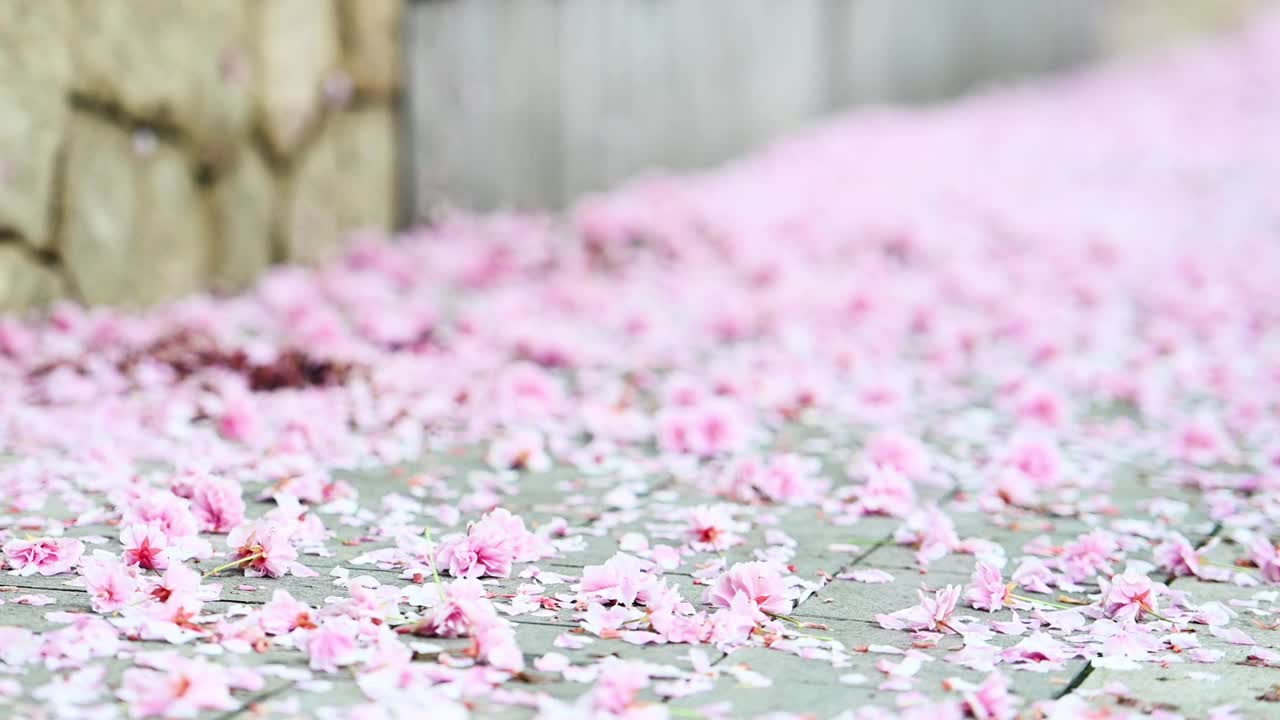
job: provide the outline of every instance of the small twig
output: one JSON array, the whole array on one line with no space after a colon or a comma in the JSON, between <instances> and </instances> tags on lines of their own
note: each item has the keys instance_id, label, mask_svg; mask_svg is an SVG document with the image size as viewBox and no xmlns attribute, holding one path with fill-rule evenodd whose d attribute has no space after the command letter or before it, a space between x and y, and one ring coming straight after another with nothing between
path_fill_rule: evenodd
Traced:
<instances>
[{"instance_id":1,"label":"small twig","mask_svg":"<svg viewBox=\"0 0 1280 720\"><path fill-rule=\"evenodd\" d=\"M1066 610L1073 609L1072 606L1055 602L1010 593L1007 597L1011 600L1015 600L1025 602L1044 605L1050 607Z\"/></svg>"},{"instance_id":2,"label":"small twig","mask_svg":"<svg viewBox=\"0 0 1280 720\"><path fill-rule=\"evenodd\" d=\"M265 551L260 551L254 553L217 567L203 574L202 577L207 578L217 574L225 570L237 567L249 562L264 557Z\"/></svg>"},{"instance_id":3,"label":"small twig","mask_svg":"<svg viewBox=\"0 0 1280 720\"><path fill-rule=\"evenodd\" d=\"M431 529L429 527L424 530L424 536L429 545L428 561L439 596L439 600L443 603L445 591L442 581L437 569L434 558L435 554L435 548L431 533Z\"/></svg>"},{"instance_id":4,"label":"small twig","mask_svg":"<svg viewBox=\"0 0 1280 720\"><path fill-rule=\"evenodd\" d=\"M1229 569L1237 571L1254 573L1257 569L1256 568L1238 565L1233 563L1224 563L1210 560L1205 558L1200 558L1200 564Z\"/></svg>"},{"instance_id":5,"label":"small twig","mask_svg":"<svg viewBox=\"0 0 1280 720\"><path fill-rule=\"evenodd\" d=\"M791 616L767 611L763 611L765 614L774 619L785 621L797 628L808 629L810 625ZM836 640L831 637L814 635L791 630L796 636L806 637L826 642L833 642Z\"/></svg>"}]
</instances>

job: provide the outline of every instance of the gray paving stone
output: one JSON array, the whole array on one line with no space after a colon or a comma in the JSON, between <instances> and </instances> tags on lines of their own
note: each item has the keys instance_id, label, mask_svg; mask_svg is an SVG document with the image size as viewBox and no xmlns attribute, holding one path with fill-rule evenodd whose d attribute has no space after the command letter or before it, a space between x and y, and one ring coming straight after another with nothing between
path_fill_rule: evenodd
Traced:
<instances>
[{"instance_id":1,"label":"gray paving stone","mask_svg":"<svg viewBox=\"0 0 1280 720\"><path fill-rule=\"evenodd\" d=\"M1137 671L1119 671L1095 668L1076 691L1083 694L1098 693L1097 698L1102 703L1147 713L1157 710L1166 710L1190 718L1205 718L1215 708L1233 704L1243 717L1262 719L1280 716L1280 706L1274 702L1259 699L1280 681L1280 670L1236 664L1217 663L1209 665L1188 663L1147 667Z\"/></svg>"},{"instance_id":2,"label":"gray paving stone","mask_svg":"<svg viewBox=\"0 0 1280 720\"><path fill-rule=\"evenodd\" d=\"M794 618L813 625L800 632L840 643L842 662L799 657L781 649L747 648L724 657L712 647L700 646L720 672L712 691L671 701L671 706L689 711L719 701L733 702L732 717L748 717L773 711L802 711L822 718L870 704L893 708L903 694L880 688L886 677L877 665L902 659L881 649L912 647L911 634L879 627L874 616L917 604L916 588L968 584L976 560L972 555L951 553L920 572L913 548L886 542L902 519L872 516L841 525L812 507L771 507L763 510L770 520L745 528L742 543L721 553L694 553L664 578L700 609L706 586L691 576L698 564L722 557L728 564L752 560L772 530L794 539L793 573L822 587L793 611ZM483 463L483 448L453 455L436 455L394 467L336 471L333 476L355 485L367 520L352 527L330 513L323 517L336 536L325 544L332 556L302 556L319 577L249 578L234 570L222 573L223 600L205 605L208 613L224 613L267 602L278 588L316 607L348 594L329 573L336 568L403 588L414 580L401 577L401 569L354 564L358 556L395 544L381 521L396 502L382 503L382 497L409 498L425 505L460 501L481 485L497 487L502 503L534 527L563 515L581 539L581 549L532 564L575 577L586 566L607 562L628 532L679 547L686 509L722 501L689 483L658 474L633 484L644 499L643 511L610 506L602 497L619 483L615 476L587 476L570 468L492 478ZM1059 545L1095 528L1114 528L1127 518L1141 518L1153 494L1185 501L1189 508L1177 526L1197 544L1214 528L1200 513L1201 498L1190 490L1120 471L1109 491L1114 508L1103 514L1065 517L1031 509L1006 509L996 519L945 488L923 488L919 504L940 503L962 538L977 537L1000 545L1015 563L1027 543L1042 535ZM1220 662L1153 664L1128 673L1094 667L1075 692L1096 693L1118 681L1128 685L1128 695L1099 697L1099 701L1144 710L1165 702L1194 718L1227 701L1239 702L1246 717L1269 717L1259 696L1280 679L1275 669L1242 666L1250 648L1228 643L1196 626L1201 645L1225 652ZM510 686L572 702L591 687L532 669L534 660L553 650L581 667L608 657L689 668L690 645L637 645L614 639L594 639L579 650L555 647L560 636L583 637L571 607L559 611L510 617L530 671ZM242 708L223 717L263 718L311 718L324 709L336 713L367 700L349 676L338 674L298 689L272 677L261 692L236 694ZM0 576L2 622L44 631L55 627L50 611L90 612L86 594L62 578ZM1233 625L1249 633L1261 646L1280 647L1280 633L1252 622L1270 620L1278 608L1268 599L1253 609L1239 602L1267 590L1178 578L1173 587L1190 591L1197 602L1221 601L1240 613ZM958 636L946 635L913 648L931 658L912 678L912 688L930 699L949 696L948 679L980 682L985 675L945 660L962 645ZM1002 665L1016 693L1030 701L1058 697L1085 671L1086 662L1076 658L1057 670L1040 674ZM855 456L866 428L850 428L822 458L826 475L842 483L845 464ZM787 428L774 447L793 448L833 434L820 428ZM522 564L507 578L485 583L500 605L526 581L517 576L530 564ZM246 665L277 662L304 668L306 660L297 653L273 652L235 658ZM835 576L854 569L883 569L896 577L892 584L861 583ZM473 707L478 717L529 718L532 708L486 704ZM414 497L415 478L425 474L444 478L444 484L422 497ZM115 537L119 528L108 526L73 527L70 535ZM11 603L19 595L47 595L57 602L41 607ZM1244 555L1241 548L1223 544L1210 554L1223 563ZM986 614L962 605L956 616L1009 620L1009 611ZM463 512L457 527L434 529L438 537L462 530L482 513ZM471 641L424 639L427 643L457 654ZM273 509L275 503L252 501L248 513L254 518ZM74 515L51 500L44 514L70 519ZM998 648L1013 645L1021 639L997 634L989 641ZM769 688L751 687L749 670L774 682ZM568 583L546 586L547 595L571 595ZM128 663L126 659L110 662L113 683ZM220 555L225 552L225 536L206 536ZM402 604L403 618L411 621L421 609ZM46 682L51 675L43 669L30 677L32 683ZM170 649L161 643L142 643L143 649ZM643 697L649 702L662 702L650 688ZM222 562L216 559L199 564L207 569Z\"/></svg>"}]
</instances>

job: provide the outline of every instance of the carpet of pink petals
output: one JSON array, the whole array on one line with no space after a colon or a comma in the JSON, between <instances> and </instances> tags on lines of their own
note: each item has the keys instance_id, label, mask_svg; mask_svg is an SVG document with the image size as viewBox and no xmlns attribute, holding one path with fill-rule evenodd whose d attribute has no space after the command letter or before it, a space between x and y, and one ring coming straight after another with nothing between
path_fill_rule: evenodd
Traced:
<instances>
[{"instance_id":1,"label":"carpet of pink petals","mask_svg":"<svg viewBox=\"0 0 1280 720\"><path fill-rule=\"evenodd\" d=\"M1124 692L1021 698L1019 676L1038 673L1217 662L1223 643L1246 646L1248 665L1280 668L1280 527L1280 16L1211 46L918 111L872 111L834 120L711 173L646 179L582 202L563 217L449 214L393 240L358 237L346 256L321 269L280 268L237 297L195 297L142 312L60 305L37 318L0 317L0 529L5 575L0 616L41 619L0 622L0 705L38 717L189 717L254 705L256 714L304 713L288 703L339 678L358 686L362 702L309 715L362 718L449 718L516 710L547 718L743 717L750 708L698 699L723 678L745 686L786 682L733 661L735 653L759 647L837 669L866 653L882 653L873 675L843 674L840 682L881 691L879 705L851 701L843 718L1075 718ZM895 584L904 600L857 619L893 642L853 648L807 617L835 584L850 593ZM1001 545L986 534L1067 519L1083 531ZM552 649L521 647L521 619L563 622ZM910 569L856 564L859 553L888 546L909 552ZM973 575L949 583L928 568L959 556ZM1208 600L1177 586L1182 577L1225 589ZM799 561L819 551L845 558L819 572ZM625 657L583 651L609 641L637 648ZM955 679L924 681L921 666L955 667ZM323 602L295 598L294 587L322 588ZM259 602L226 602L235 588L258 592ZM553 696L540 688L550 681L580 688ZM356 557L335 567L335 551L355 547ZM578 561L590 541L608 553ZM259 702L270 683L294 685ZM1141 711L1109 704L1110 718Z\"/></svg>"}]
</instances>

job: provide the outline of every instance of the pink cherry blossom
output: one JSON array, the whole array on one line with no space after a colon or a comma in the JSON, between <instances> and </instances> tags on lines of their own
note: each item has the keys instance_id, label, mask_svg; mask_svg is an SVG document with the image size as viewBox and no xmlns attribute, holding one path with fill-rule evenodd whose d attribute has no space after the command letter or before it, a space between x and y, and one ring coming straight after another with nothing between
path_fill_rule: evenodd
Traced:
<instances>
[{"instance_id":1,"label":"pink cherry blossom","mask_svg":"<svg viewBox=\"0 0 1280 720\"><path fill-rule=\"evenodd\" d=\"M623 553L617 553L603 564L596 566L588 566L583 569L580 592L585 598L616 602L623 605L629 605L645 601L649 590L653 587L654 581L646 572L646 564L634 556Z\"/></svg>"},{"instance_id":2,"label":"pink cherry blossom","mask_svg":"<svg viewBox=\"0 0 1280 720\"><path fill-rule=\"evenodd\" d=\"M9 566L14 574L25 576L36 574L47 576L68 572L74 569L79 563L84 551L84 545L80 540L65 538L43 538L34 540L11 539L3 545L3 552Z\"/></svg>"},{"instance_id":3,"label":"pink cherry blossom","mask_svg":"<svg viewBox=\"0 0 1280 720\"><path fill-rule=\"evenodd\" d=\"M640 664L617 660L611 660L601 667L600 679L590 693L591 703L595 712L610 716L622 716L637 703L637 697L640 691L650 684L649 675Z\"/></svg>"},{"instance_id":4,"label":"pink cherry blossom","mask_svg":"<svg viewBox=\"0 0 1280 720\"><path fill-rule=\"evenodd\" d=\"M541 434L533 430L519 430L508 433L492 442L486 460L492 468L506 470L522 470L534 472L542 472L550 468L551 460L544 448L544 442Z\"/></svg>"},{"instance_id":5,"label":"pink cherry blossom","mask_svg":"<svg viewBox=\"0 0 1280 720\"><path fill-rule=\"evenodd\" d=\"M1023 666L1040 672L1061 668L1063 663L1075 655L1070 647L1043 632L1035 632L1015 645L1001 652L1000 656L1006 663Z\"/></svg>"},{"instance_id":6,"label":"pink cherry blossom","mask_svg":"<svg viewBox=\"0 0 1280 720\"><path fill-rule=\"evenodd\" d=\"M187 604L193 600L217 600L221 589L217 584L202 585L202 579L199 573L183 564L174 563L159 577L144 577L144 589L147 595L163 603Z\"/></svg>"},{"instance_id":7,"label":"pink cherry blossom","mask_svg":"<svg viewBox=\"0 0 1280 720\"><path fill-rule=\"evenodd\" d=\"M259 524L243 525L229 532L227 543L232 549L232 559L239 562L238 566L244 569L245 577L281 577L295 569L298 554L290 540L288 533L276 524Z\"/></svg>"},{"instance_id":8,"label":"pink cherry blossom","mask_svg":"<svg viewBox=\"0 0 1280 720\"><path fill-rule=\"evenodd\" d=\"M878 614L874 617L883 628L894 630L927 630L936 631L950 629L949 621L957 606L962 590L961 586L949 585L944 588L936 591L932 595L928 595L922 590L918 591L920 604L888 614Z\"/></svg>"},{"instance_id":9,"label":"pink cherry blossom","mask_svg":"<svg viewBox=\"0 0 1280 720\"><path fill-rule=\"evenodd\" d=\"M121 531L120 541L124 546L121 559L125 565L138 567L146 570L163 571L169 566L168 538L157 525L130 524Z\"/></svg>"},{"instance_id":10,"label":"pink cherry blossom","mask_svg":"<svg viewBox=\"0 0 1280 720\"><path fill-rule=\"evenodd\" d=\"M485 588L479 581L471 579L459 579L451 582L446 586L444 599L423 621L417 629L419 633L431 637L451 638L464 636L469 632L473 619L489 611L491 606L487 601Z\"/></svg>"},{"instance_id":11,"label":"pink cherry blossom","mask_svg":"<svg viewBox=\"0 0 1280 720\"><path fill-rule=\"evenodd\" d=\"M224 409L217 421L218 432L226 439L239 442L247 442L257 439L264 430L261 416L257 411L252 400L242 395L236 395L227 401Z\"/></svg>"},{"instance_id":12,"label":"pink cherry blossom","mask_svg":"<svg viewBox=\"0 0 1280 720\"><path fill-rule=\"evenodd\" d=\"M819 463L811 458L805 458L795 454L783 454L772 457L755 485L762 496L771 502L789 504L802 504L812 502L820 496L826 483L818 477Z\"/></svg>"},{"instance_id":13,"label":"pink cherry blossom","mask_svg":"<svg viewBox=\"0 0 1280 720\"><path fill-rule=\"evenodd\" d=\"M1031 557L1023 560L1013 574L1011 578L1016 584L1033 592L1046 593L1051 592L1051 584L1055 579L1053 571L1041 559Z\"/></svg>"},{"instance_id":14,"label":"pink cherry blossom","mask_svg":"<svg viewBox=\"0 0 1280 720\"><path fill-rule=\"evenodd\" d=\"M709 401L695 406L666 408L657 415L659 445L666 451L710 457L744 449L750 441L751 427L742 409L726 401Z\"/></svg>"},{"instance_id":15,"label":"pink cherry blossom","mask_svg":"<svg viewBox=\"0 0 1280 720\"><path fill-rule=\"evenodd\" d=\"M141 587L139 579L131 568L113 559L91 558L84 561L80 571L90 598L90 604L94 611L100 613L114 613L136 602Z\"/></svg>"},{"instance_id":16,"label":"pink cherry blossom","mask_svg":"<svg viewBox=\"0 0 1280 720\"><path fill-rule=\"evenodd\" d=\"M883 431L875 434L868 439L865 453L867 462L873 466L890 468L906 478L918 480L926 476L930 470L930 460L927 449L919 440L899 431Z\"/></svg>"},{"instance_id":17,"label":"pink cherry blossom","mask_svg":"<svg viewBox=\"0 0 1280 720\"><path fill-rule=\"evenodd\" d=\"M1009 602L1011 591L1010 587L1006 585L999 569L987 563L979 562L976 567L971 581L971 585L965 593L965 598L974 608L991 612L1005 608Z\"/></svg>"},{"instance_id":18,"label":"pink cherry blossom","mask_svg":"<svg viewBox=\"0 0 1280 720\"><path fill-rule=\"evenodd\" d=\"M1252 562L1258 567L1263 578L1272 583L1280 583L1280 547L1271 542L1267 537L1257 536L1249 543L1248 548Z\"/></svg>"},{"instance_id":19,"label":"pink cherry blossom","mask_svg":"<svg viewBox=\"0 0 1280 720\"><path fill-rule=\"evenodd\" d=\"M544 369L530 363L516 363L504 369L495 381L495 392L499 415L510 420L519 421L539 420L556 414L563 410L566 396L563 382Z\"/></svg>"},{"instance_id":20,"label":"pink cherry blossom","mask_svg":"<svg viewBox=\"0 0 1280 720\"><path fill-rule=\"evenodd\" d=\"M627 607L620 605L607 608L599 603L590 603L586 611L581 617L581 627L595 635L603 637L619 637L618 630L633 617L634 611Z\"/></svg>"},{"instance_id":21,"label":"pink cherry blossom","mask_svg":"<svg viewBox=\"0 0 1280 720\"><path fill-rule=\"evenodd\" d=\"M1024 389L1018 396L1016 401L1017 413L1020 418L1052 427L1062 426L1067 420L1069 415L1068 403L1062 395L1050 389L1041 387Z\"/></svg>"},{"instance_id":22,"label":"pink cherry blossom","mask_svg":"<svg viewBox=\"0 0 1280 720\"><path fill-rule=\"evenodd\" d=\"M1104 616L1123 622L1139 621L1145 615L1158 613L1157 590L1149 577L1137 573L1130 572L1113 576L1109 580L1100 578L1101 595L1100 606Z\"/></svg>"},{"instance_id":23,"label":"pink cherry blossom","mask_svg":"<svg viewBox=\"0 0 1280 720\"><path fill-rule=\"evenodd\" d=\"M1050 441L1040 438L1029 437L1014 441L1007 451L1005 463L1020 473L1039 487L1051 487L1057 484L1061 476L1063 461L1058 447Z\"/></svg>"},{"instance_id":24,"label":"pink cherry blossom","mask_svg":"<svg viewBox=\"0 0 1280 720\"><path fill-rule=\"evenodd\" d=\"M741 593L756 609L759 619L763 620L769 615L784 615L790 613L794 604L788 593L781 569L774 563L756 561L736 564L720 576L706 592L706 600L714 606L727 608L731 606L735 597Z\"/></svg>"},{"instance_id":25,"label":"pink cherry blossom","mask_svg":"<svg viewBox=\"0 0 1280 720\"><path fill-rule=\"evenodd\" d=\"M127 705L131 716L136 718L159 717L194 717L202 711L224 711L234 709L237 705L230 693L227 675L221 667L201 658L189 659L175 657L167 661L165 671L134 668L125 671L118 695Z\"/></svg>"},{"instance_id":26,"label":"pink cherry blossom","mask_svg":"<svg viewBox=\"0 0 1280 720\"><path fill-rule=\"evenodd\" d=\"M743 592L738 592L733 597L728 607L715 611L709 618L708 639L721 647L735 647L744 644L760 626L762 613L756 604Z\"/></svg>"},{"instance_id":27,"label":"pink cherry blossom","mask_svg":"<svg viewBox=\"0 0 1280 720\"><path fill-rule=\"evenodd\" d=\"M467 534L442 542L434 559L440 570L459 578L498 577L509 577L515 556L511 538L499 529L479 524L471 526Z\"/></svg>"},{"instance_id":28,"label":"pink cherry blossom","mask_svg":"<svg viewBox=\"0 0 1280 720\"><path fill-rule=\"evenodd\" d=\"M192 484L190 497L192 510L205 532L226 533L243 523L245 519L245 504L238 486L234 483L209 477L205 477Z\"/></svg>"},{"instance_id":29,"label":"pink cherry blossom","mask_svg":"<svg viewBox=\"0 0 1280 720\"><path fill-rule=\"evenodd\" d=\"M897 517L907 517L916 506L916 496L914 487L908 478L893 468L881 465L868 470L866 483L857 490L857 507L861 513Z\"/></svg>"},{"instance_id":30,"label":"pink cherry blossom","mask_svg":"<svg viewBox=\"0 0 1280 720\"><path fill-rule=\"evenodd\" d=\"M519 672L524 669L524 657L517 641L515 632L511 624L494 613L486 613L474 619L470 632L473 644L469 654L478 660L498 669L514 673Z\"/></svg>"},{"instance_id":31,"label":"pink cherry blossom","mask_svg":"<svg viewBox=\"0 0 1280 720\"><path fill-rule=\"evenodd\" d=\"M123 514L123 520L126 524L155 525L171 540L193 536L199 533L199 524L191 511L188 501L167 491L152 491L142 497L129 501Z\"/></svg>"},{"instance_id":32,"label":"pink cherry blossom","mask_svg":"<svg viewBox=\"0 0 1280 720\"><path fill-rule=\"evenodd\" d=\"M477 524L488 528L492 528L491 532L504 534L510 540L513 554L513 562L520 563L532 562L550 556L552 552L545 538L527 529L524 520L519 516L504 508L495 508L485 515Z\"/></svg>"},{"instance_id":33,"label":"pink cherry blossom","mask_svg":"<svg viewBox=\"0 0 1280 720\"><path fill-rule=\"evenodd\" d=\"M918 564L923 568L959 547L961 541L955 531L954 522L936 506L930 506L924 509L911 513L903 524L895 531L893 539L900 544L915 546L917 550L916 557Z\"/></svg>"},{"instance_id":34,"label":"pink cherry blossom","mask_svg":"<svg viewBox=\"0 0 1280 720\"><path fill-rule=\"evenodd\" d=\"M1095 530L1089 533L1080 535L1077 539L1064 545L1062 555L1058 562L1062 569L1074 582L1082 582L1100 573L1111 574L1113 557L1118 551L1117 541L1113 535L1104 530Z\"/></svg>"},{"instance_id":35,"label":"pink cherry blossom","mask_svg":"<svg viewBox=\"0 0 1280 720\"><path fill-rule=\"evenodd\" d=\"M314 610L308 605L297 600L286 590L275 590L270 601L263 605L258 618L264 632L270 635L284 635L298 629L308 630L317 628Z\"/></svg>"},{"instance_id":36,"label":"pink cherry blossom","mask_svg":"<svg viewBox=\"0 0 1280 720\"><path fill-rule=\"evenodd\" d=\"M978 720L1010 720L1017 715L1017 698L1010 693L1008 680L1001 673L993 672L979 685L964 693L964 705L968 715Z\"/></svg>"},{"instance_id":37,"label":"pink cherry blossom","mask_svg":"<svg viewBox=\"0 0 1280 720\"><path fill-rule=\"evenodd\" d=\"M1176 430L1174 440L1175 454L1188 462L1200 465L1210 465L1217 462L1232 461L1238 454L1226 431L1216 419L1210 416L1203 415L1187 421Z\"/></svg>"},{"instance_id":38,"label":"pink cherry blossom","mask_svg":"<svg viewBox=\"0 0 1280 720\"><path fill-rule=\"evenodd\" d=\"M816 502L827 485L818 475L819 463L814 459L789 453L773 456L766 461L754 456L737 459L713 480L715 491L727 498L742 502L758 502L800 505Z\"/></svg>"},{"instance_id":39,"label":"pink cherry blossom","mask_svg":"<svg viewBox=\"0 0 1280 720\"><path fill-rule=\"evenodd\" d=\"M549 553L545 540L527 530L522 519L499 507L470 525L466 534L446 537L437 550L434 560L439 570L455 577L506 577L510 575L514 563L536 561Z\"/></svg>"},{"instance_id":40,"label":"pink cherry blossom","mask_svg":"<svg viewBox=\"0 0 1280 720\"><path fill-rule=\"evenodd\" d=\"M689 511L689 527L686 531L690 546L697 550L712 552L720 552L741 542L741 537L735 532L740 526L734 521L728 509L722 506L698 506Z\"/></svg>"},{"instance_id":41,"label":"pink cherry blossom","mask_svg":"<svg viewBox=\"0 0 1280 720\"><path fill-rule=\"evenodd\" d=\"M1199 576L1204 572L1202 556L1182 534L1174 533L1165 541L1155 547L1153 553L1160 568L1174 576Z\"/></svg>"},{"instance_id":42,"label":"pink cherry blossom","mask_svg":"<svg viewBox=\"0 0 1280 720\"><path fill-rule=\"evenodd\" d=\"M358 645L356 636L359 631L359 625L354 621L345 617L334 617L324 620L317 629L308 630L301 642L302 648L308 657L310 667L314 670L329 673L337 673L341 666L355 662Z\"/></svg>"}]
</instances>

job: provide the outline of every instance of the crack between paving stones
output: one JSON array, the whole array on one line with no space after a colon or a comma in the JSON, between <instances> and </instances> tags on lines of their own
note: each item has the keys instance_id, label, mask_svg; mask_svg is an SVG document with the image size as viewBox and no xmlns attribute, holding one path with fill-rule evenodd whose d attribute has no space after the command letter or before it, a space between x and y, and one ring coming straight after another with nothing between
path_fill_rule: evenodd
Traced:
<instances>
[{"instance_id":1,"label":"crack between paving stones","mask_svg":"<svg viewBox=\"0 0 1280 720\"><path fill-rule=\"evenodd\" d=\"M796 613L791 616L799 620L825 620L849 623L856 623L876 627L880 627L878 623L872 620L868 620L856 618L838 617L834 616L810 613Z\"/></svg>"},{"instance_id":2,"label":"crack between paving stones","mask_svg":"<svg viewBox=\"0 0 1280 720\"><path fill-rule=\"evenodd\" d=\"M559 622L539 621L521 620L511 616L509 619L513 624L528 625L532 625L550 627L560 628L568 630L578 629L579 625L570 624Z\"/></svg>"},{"instance_id":3,"label":"crack between paving stones","mask_svg":"<svg viewBox=\"0 0 1280 720\"><path fill-rule=\"evenodd\" d=\"M82 588L64 587L33 586L23 584L19 581L6 583L5 586L27 591L64 593L77 596L87 597L86 591ZM237 598L219 597L215 602L219 602L246 605L264 605L269 600L250 600Z\"/></svg>"},{"instance_id":4,"label":"crack between paving stones","mask_svg":"<svg viewBox=\"0 0 1280 720\"><path fill-rule=\"evenodd\" d=\"M549 567L563 568L577 570L580 574L586 565L578 565L567 563L544 562L543 564ZM696 575L686 572L662 572L663 576L680 577L694 579Z\"/></svg>"},{"instance_id":5,"label":"crack between paving stones","mask_svg":"<svg viewBox=\"0 0 1280 720\"><path fill-rule=\"evenodd\" d=\"M65 588L32 586L8 582L7 586L26 591L43 592L54 592L77 596L85 596L85 590L76 588ZM518 617L510 617L509 619L512 623L522 625L530 625L561 628L568 630L575 629L577 625L558 621L536 620L525 619ZM260 606L269 601L265 599L259 600L221 597L214 602L251 606Z\"/></svg>"},{"instance_id":6,"label":"crack between paving stones","mask_svg":"<svg viewBox=\"0 0 1280 720\"><path fill-rule=\"evenodd\" d=\"M872 545L864 551L855 556L852 560L837 571L837 576L846 572L856 566L882 547L892 542L893 532L889 532L880 540ZM872 621L855 618L840 618L810 614L803 617L825 619L846 622L857 622L872 625L876 625ZM793 613L798 614L803 606L817 597L826 586L826 584L821 588L797 605ZM708 666L715 669L731 655L722 651L720 656ZM953 490L938 503L940 507L950 503L957 495L958 490ZM664 698L661 704L669 704L675 698Z\"/></svg>"},{"instance_id":7,"label":"crack between paving stones","mask_svg":"<svg viewBox=\"0 0 1280 720\"><path fill-rule=\"evenodd\" d=\"M262 692L249 698L239 707L220 715L214 716L213 720L231 720L245 713L249 713L254 705L264 702L293 688L294 683L286 682L281 687Z\"/></svg>"},{"instance_id":8,"label":"crack between paving stones","mask_svg":"<svg viewBox=\"0 0 1280 720\"><path fill-rule=\"evenodd\" d=\"M893 543L894 531L890 531L876 542L870 545L867 549L853 557L850 562L840 567L832 577L832 582L841 575L846 573L864 561L870 556L885 546ZM828 582L796 606L793 613L800 614L801 608L817 598L826 587L832 583ZM944 496L938 504L940 509L951 503L959 493L959 489L952 489L948 494ZM828 619L851 620L857 620L857 618L828 618Z\"/></svg>"},{"instance_id":9,"label":"crack between paving stones","mask_svg":"<svg viewBox=\"0 0 1280 720\"><path fill-rule=\"evenodd\" d=\"M1055 696L1055 700L1061 699L1075 691L1086 681L1093 671L1094 667L1092 661L1088 661L1082 669L1076 674L1062 691ZM1201 539L1196 546L1197 550L1201 549L1216 537L1222 529L1221 523L1216 523L1211 531ZM1166 578L1166 584L1170 586L1177 580L1177 576Z\"/></svg>"},{"instance_id":10,"label":"crack between paving stones","mask_svg":"<svg viewBox=\"0 0 1280 720\"><path fill-rule=\"evenodd\" d=\"M1086 681L1093 671L1094 667L1091 661L1085 663L1084 667L1071 679L1063 690L1054 697L1055 700L1060 700L1075 691Z\"/></svg>"}]
</instances>

